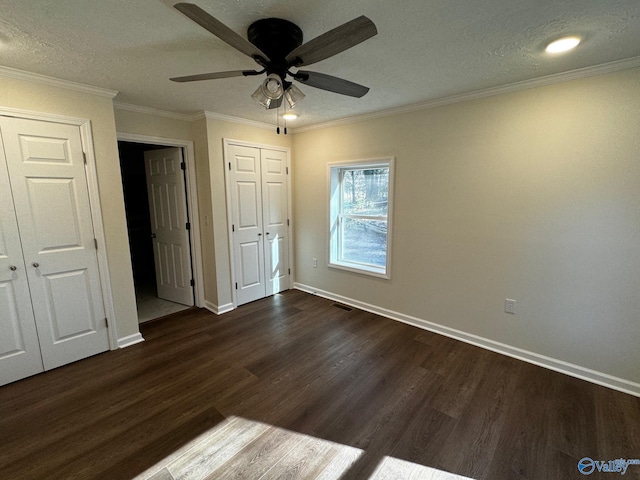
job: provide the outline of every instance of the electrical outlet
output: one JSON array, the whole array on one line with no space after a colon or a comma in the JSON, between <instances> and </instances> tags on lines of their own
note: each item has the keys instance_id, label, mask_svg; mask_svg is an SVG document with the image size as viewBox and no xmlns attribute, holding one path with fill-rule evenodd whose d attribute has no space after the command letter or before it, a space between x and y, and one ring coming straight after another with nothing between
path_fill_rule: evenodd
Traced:
<instances>
[{"instance_id":1,"label":"electrical outlet","mask_svg":"<svg viewBox=\"0 0 640 480\"><path fill-rule=\"evenodd\" d=\"M516 313L516 300L512 299L505 299L504 308L505 313L514 314Z\"/></svg>"},{"instance_id":2,"label":"electrical outlet","mask_svg":"<svg viewBox=\"0 0 640 480\"><path fill-rule=\"evenodd\" d=\"M312 260L312 264L313 268L317 268L317 263L318 265L317 258L313 258Z\"/></svg>"}]
</instances>

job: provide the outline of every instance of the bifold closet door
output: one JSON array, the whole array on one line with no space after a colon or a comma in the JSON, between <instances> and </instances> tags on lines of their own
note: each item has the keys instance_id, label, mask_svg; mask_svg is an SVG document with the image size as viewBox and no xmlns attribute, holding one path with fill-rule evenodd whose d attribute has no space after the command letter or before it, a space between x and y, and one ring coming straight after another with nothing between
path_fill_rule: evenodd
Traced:
<instances>
[{"instance_id":1,"label":"bifold closet door","mask_svg":"<svg viewBox=\"0 0 640 480\"><path fill-rule=\"evenodd\" d=\"M40 348L45 370L54 368L108 350L109 344L99 273L80 130L77 126L58 123L6 117L0 117L0 128L20 239Z\"/></svg>"},{"instance_id":2,"label":"bifold closet door","mask_svg":"<svg viewBox=\"0 0 640 480\"><path fill-rule=\"evenodd\" d=\"M0 386L40 372L44 370L32 307L22 249L15 215L14 206L0 130Z\"/></svg>"},{"instance_id":3,"label":"bifold closet door","mask_svg":"<svg viewBox=\"0 0 640 480\"><path fill-rule=\"evenodd\" d=\"M265 282L266 295L269 296L289 288L288 259L288 202L286 164L286 152L280 151L261 149L262 209L264 236Z\"/></svg>"},{"instance_id":4,"label":"bifold closet door","mask_svg":"<svg viewBox=\"0 0 640 480\"><path fill-rule=\"evenodd\" d=\"M262 203L262 187L260 163L260 148L233 145L230 149L230 194L232 214L233 246L236 286L236 300L238 305L250 302L265 296L264 254L263 246Z\"/></svg>"},{"instance_id":5,"label":"bifold closet door","mask_svg":"<svg viewBox=\"0 0 640 480\"><path fill-rule=\"evenodd\" d=\"M227 151L229 168L229 195L232 229L236 300L237 306L289 289L288 256L288 246L289 240L287 219L288 207L286 153L262 148L238 145L230 145Z\"/></svg>"}]
</instances>

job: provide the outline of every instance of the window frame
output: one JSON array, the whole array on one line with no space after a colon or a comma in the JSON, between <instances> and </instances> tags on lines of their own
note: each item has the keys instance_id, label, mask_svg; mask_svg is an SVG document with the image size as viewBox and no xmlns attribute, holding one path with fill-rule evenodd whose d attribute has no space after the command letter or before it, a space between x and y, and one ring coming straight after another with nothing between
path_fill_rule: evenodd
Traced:
<instances>
[{"instance_id":1,"label":"window frame","mask_svg":"<svg viewBox=\"0 0 640 480\"><path fill-rule=\"evenodd\" d=\"M328 186L329 226L328 231L329 267L353 272L386 279L391 279L391 262L393 222L394 180L395 160L393 156L373 159L328 163ZM342 231L340 224L344 218L361 218L365 220L380 220L380 216L349 214L342 214L342 201L341 188L344 172L352 170L362 170L388 167L389 175L388 182L386 223L387 223L385 266L381 267L376 265L353 262L341 259L341 240L340 235Z\"/></svg>"}]
</instances>

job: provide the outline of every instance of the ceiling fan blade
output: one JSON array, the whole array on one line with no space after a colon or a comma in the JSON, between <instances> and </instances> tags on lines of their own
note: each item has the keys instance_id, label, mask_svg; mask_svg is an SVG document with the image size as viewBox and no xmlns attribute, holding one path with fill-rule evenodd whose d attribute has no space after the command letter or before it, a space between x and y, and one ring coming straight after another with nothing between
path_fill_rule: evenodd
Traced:
<instances>
[{"instance_id":1,"label":"ceiling fan blade","mask_svg":"<svg viewBox=\"0 0 640 480\"><path fill-rule=\"evenodd\" d=\"M229 71L209 73L200 74L170 78L171 81L178 82L189 82L196 81L217 79L244 76L248 76L257 75L263 72L261 72L250 70L239 70L235 71Z\"/></svg>"},{"instance_id":2,"label":"ceiling fan blade","mask_svg":"<svg viewBox=\"0 0 640 480\"><path fill-rule=\"evenodd\" d=\"M219 38L246 55L253 58L260 57L266 61L270 61L267 55L258 48L242 37L233 31L228 27L195 4L187 3L177 3L173 6L186 16Z\"/></svg>"},{"instance_id":3,"label":"ceiling fan blade","mask_svg":"<svg viewBox=\"0 0 640 480\"><path fill-rule=\"evenodd\" d=\"M286 58L287 62L293 66L302 66L312 64L337 54L354 46L376 35L378 30L375 25L370 19L365 16L360 16L317 37L301 45L288 54Z\"/></svg>"},{"instance_id":4,"label":"ceiling fan blade","mask_svg":"<svg viewBox=\"0 0 640 480\"><path fill-rule=\"evenodd\" d=\"M353 82L329 75L316 72L298 70L294 76L295 79L300 82L313 87L329 91L340 94L359 98L365 95L369 90L369 88Z\"/></svg>"}]
</instances>

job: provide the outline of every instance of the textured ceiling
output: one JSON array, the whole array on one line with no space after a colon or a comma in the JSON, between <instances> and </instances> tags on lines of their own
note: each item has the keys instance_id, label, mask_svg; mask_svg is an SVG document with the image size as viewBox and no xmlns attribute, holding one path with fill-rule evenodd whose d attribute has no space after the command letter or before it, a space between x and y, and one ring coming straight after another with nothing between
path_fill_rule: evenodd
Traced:
<instances>
[{"instance_id":1,"label":"textured ceiling","mask_svg":"<svg viewBox=\"0 0 640 480\"><path fill-rule=\"evenodd\" d=\"M406 0L399 2L364 0L190 0L246 38L246 29L253 21L266 17L280 17L294 22L304 31L305 41L360 15L366 15L377 25L378 35L351 49L307 68L370 86L371 91L359 100L297 84L307 96L295 109L299 116L296 125L308 125L442 98L640 56L640 0ZM262 77L245 77L180 84L169 81L169 77L209 72L256 68L256 64L175 10L170 0L0 0L0 65L118 91L117 102L188 114L203 110L273 124L276 112L264 110L249 97ZM563 34L576 34L584 37L583 45L568 55L551 57L543 52L546 42Z\"/></svg>"}]
</instances>

